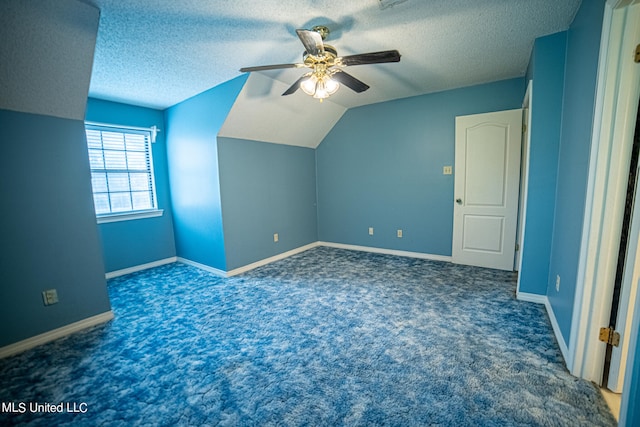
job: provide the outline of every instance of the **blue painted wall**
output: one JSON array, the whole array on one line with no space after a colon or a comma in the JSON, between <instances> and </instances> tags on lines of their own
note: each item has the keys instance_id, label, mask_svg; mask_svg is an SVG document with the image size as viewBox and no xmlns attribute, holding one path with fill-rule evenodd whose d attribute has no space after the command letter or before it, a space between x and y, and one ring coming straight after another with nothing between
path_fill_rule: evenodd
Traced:
<instances>
[{"instance_id":1,"label":"blue painted wall","mask_svg":"<svg viewBox=\"0 0 640 427\"><path fill-rule=\"evenodd\" d=\"M531 120L529 125L530 135L528 198L519 292L546 295L550 260L554 213L562 114L562 106L567 33L562 32L536 39L527 75L533 82Z\"/></svg>"},{"instance_id":2,"label":"blue painted wall","mask_svg":"<svg viewBox=\"0 0 640 427\"><path fill-rule=\"evenodd\" d=\"M0 110L0 197L3 201L0 217L0 326L0 347L20 341L31 337L110 310L101 251L93 206L89 165L83 121L32 114ZM59 304L44 307L41 292L53 288L58 290Z\"/></svg>"},{"instance_id":3,"label":"blue painted wall","mask_svg":"<svg viewBox=\"0 0 640 427\"><path fill-rule=\"evenodd\" d=\"M637 309L640 305L640 293L636 295L635 303L636 311L631 327L631 339L629 343L629 353L627 361L627 373L625 376L625 383L623 391L623 398L620 417L620 426L640 426L640 405L637 403L640 402L640 314Z\"/></svg>"},{"instance_id":4,"label":"blue painted wall","mask_svg":"<svg viewBox=\"0 0 640 427\"><path fill-rule=\"evenodd\" d=\"M319 239L323 241L450 256L453 225L453 205L454 175L443 175L443 166L454 165L455 116L521 108L525 87L523 77L498 82L349 109L317 148L317 175ZM403 238L396 238L396 229L403 229ZM374 227L374 236L368 235L368 227Z\"/></svg>"},{"instance_id":5,"label":"blue painted wall","mask_svg":"<svg viewBox=\"0 0 640 427\"><path fill-rule=\"evenodd\" d=\"M8 345L110 311L102 256L93 206L88 154L83 122L99 16L98 8L74 1L43 3L19 2L0 3L0 14L9 12L9 19L3 20L5 34L11 34L13 39L3 44L2 83L0 103L0 235L0 347ZM44 307L42 291L57 288L59 303Z\"/></svg>"},{"instance_id":6,"label":"blue painted wall","mask_svg":"<svg viewBox=\"0 0 640 427\"><path fill-rule=\"evenodd\" d=\"M158 208L164 210L163 216L151 218L100 224L99 228L103 250L106 272L114 271L176 256L170 200L168 171L166 151L164 117L163 111L96 99L89 99L87 106L86 120L127 126L148 127L155 125L161 130L152 146L153 161Z\"/></svg>"},{"instance_id":7,"label":"blue painted wall","mask_svg":"<svg viewBox=\"0 0 640 427\"><path fill-rule=\"evenodd\" d=\"M317 241L315 153L314 149L228 138L218 138L218 154L227 269L231 270ZM273 233L279 233L279 242L274 242Z\"/></svg>"},{"instance_id":8,"label":"blue painted wall","mask_svg":"<svg viewBox=\"0 0 640 427\"><path fill-rule=\"evenodd\" d=\"M247 77L244 75L213 88L165 110L167 155L168 161L174 225L174 231L177 256L225 271L226 265L218 169L217 135Z\"/></svg>"},{"instance_id":9,"label":"blue painted wall","mask_svg":"<svg viewBox=\"0 0 640 427\"><path fill-rule=\"evenodd\" d=\"M559 157L553 236L548 282L547 295L566 344L569 343L582 233L588 172L595 98L596 80L604 7L605 2L598 0L584 0L574 21L568 31L561 138ZM561 276L560 292L555 290L556 275Z\"/></svg>"}]
</instances>

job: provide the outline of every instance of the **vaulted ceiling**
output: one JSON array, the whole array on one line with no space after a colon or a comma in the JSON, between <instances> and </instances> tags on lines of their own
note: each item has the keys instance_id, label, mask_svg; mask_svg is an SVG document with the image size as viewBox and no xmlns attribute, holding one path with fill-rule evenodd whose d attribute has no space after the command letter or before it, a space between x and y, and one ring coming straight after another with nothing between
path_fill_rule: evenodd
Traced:
<instances>
[{"instance_id":1,"label":"vaulted ceiling","mask_svg":"<svg viewBox=\"0 0 640 427\"><path fill-rule=\"evenodd\" d=\"M535 38L567 29L580 5L580 0L246 0L221 1L199 0L84 0L97 6L101 13L89 96L137 105L163 109L238 76L240 67L301 61L303 49L294 29L325 25L332 31L325 42L335 47L341 55L396 49L403 55L399 63L352 66L347 71L372 87L359 95L343 87L329 99L343 109L362 105L515 77L524 76ZM303 73L302 68L261 72L260 83L273 82L264 97L277 97ZM280 108L295 110L309 101L308 96L299 91L279 102Z\"/></svg>"}]
</instances>

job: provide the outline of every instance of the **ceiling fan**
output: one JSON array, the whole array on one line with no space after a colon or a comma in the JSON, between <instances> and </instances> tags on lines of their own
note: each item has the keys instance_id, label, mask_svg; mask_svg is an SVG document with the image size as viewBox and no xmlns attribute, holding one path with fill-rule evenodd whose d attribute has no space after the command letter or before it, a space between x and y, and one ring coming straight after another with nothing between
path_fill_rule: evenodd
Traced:
<instances>
[{"instance_id":1,"label":"ceiling fan","mask_svg":"<svg viewBox=\"0 0 640 427\"><path fill-rule=\"evenodd\" d=\"M323 42L330 32L326 26L314 26L311 30L297 29L296 32L305 48L302 63L280 64L240 68L240 72L246 72L305 67L312 70L302 76L281 95L285 96L292 94L300 88L306 93L321 101L336 92L341 84L358 93L366 91L369 86L341 69L347 66L394 62L400 62L400 53L396 50L391 50L352 55L339 57L335 48Z\"/></svg>"}]
</instances>

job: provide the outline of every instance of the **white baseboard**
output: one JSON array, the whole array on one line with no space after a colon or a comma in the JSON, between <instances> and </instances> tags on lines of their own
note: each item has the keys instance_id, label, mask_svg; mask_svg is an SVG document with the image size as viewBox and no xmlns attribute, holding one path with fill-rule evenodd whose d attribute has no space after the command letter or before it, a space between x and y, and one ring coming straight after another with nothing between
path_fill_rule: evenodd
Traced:
<instances>
[{"instance_id":1,"label":"white baseboard","mask_svg":"<svg viewBox=\"0 0 640 427\"><path fill-rule=\"evenodd\" d=\"M416 252L397 250L379 248L345 244L329 242L318 242L318 246L323 246L343 249L368 252L391 255L414 258L447 262L451 262L451 256L446 256L438 255Z\"/></svg>"},{"instance_id":2,"label":"white baseboard","mask_svg":"<svg viewBox=\"0 0 640 427\"><path fill-rule=\"evenodd\" d=\"M229 277L226 271L222 270L200 263L181 257L177 257L177 261L197 268L211 273L223 277Z\"/></svg>"},{"instance_id":3,"label":"white baseboard","mask_svg":"<svg viewBox=\"0 0 640 427\"><path fill-rule=\"evenodd\" d=\"M568 357L569 353L568 348L565 342L558 323L548 298L546 295L533 294L529 293L517 292L516 298L521 301L543 304L549 317L553 329L554 335L562 353L566 366L568 366Z\"/></svg>"},{"instance_id":4,"label":"white baseboard","mask_svg":"<svg viewBox=\"0 0 640 427\"><path fill-rule=\"evenodd\" d=\"M193 261L184 258L178 257L178 261L212 273L222 277L230 277L241 274L254 269L305 251L311 249L322 246L343 249L360 251L384 254L430 260L450 262L452 257L413 252L378 248L327 242L317 241L253 263L228 271L218 269Z\"/></svg>"},{"instance_id":5,"label":"white baseboard","mask_svg":"<svg viewBox=\"0 0 640 427\"><path fill-rule=\"evenodd\" d=\"M177 256L164 259L160 260L135 266L127 268L106 273L105 276L107 280L116 277L140 271L159 266L176 262L178 260Z\"/></svg>"},{"instance_id":6,"label":"white baseboard","mask_svg":"<svg viewBox=\"0 0 640 427\"><path fill-rule=\"evenodd\" d=\"M25 351L46 343L80 331L84 329L98 325L109 321L114 318L113 312L110 310L104 313L93 316L50 331L18 342L4 347L0 348L0 359L8 357Z\"/></svg>"},{"instance_id":7,"label":"white baseboard","mask_svg":"<svg viewBox=\"0 0 640 427\"><path fill-rule=\"evenodd\" d=\"M548 299L546 295L542 295L529 293L520 292L516 292L516 299L522 301L529 302L546 305L548 301Z\"/></svg>"},{"instance_id":8,"label":"white baseboard","mask_svg":"<svg viewBox=\"0 0 640 427\"><path fill-rule=\"evenodd\" d=\"M294 255L319 246L321 244L318 242L313 242L313 243L299 247L289 251L264 259L245 266L234 269L227 272L227 277L235 276L254 269L271 263L277 261L287 258Z\"/></svg>"},{"instance_id":9,"label":"white baseboard","mask_svg":"<svg viewBox=\"0 0 640 427\"><path fill-rule=\"evenodd\" d=\"M544 304L552 325L556 339L558 343L565 361L565 365L568 366L569 360L569 354L568 347L565 342L558 323L553 310L548 299L545 296L545 300Z\"/></svg>"},{"instance_id":10,"label":"white baseboard","mask_svg":"<svg viewBox=\"0 0 640 427\"><path fill-rule=\"evenodd\" d=\"M284 259L291 256L319 246L319 242L313 242L313 243L299 247L289 251L261 260L235 269L228 271L221 270L216 268L181 257L178 257L177 261L209 272L222 277L232 277L279 260Z\"/></svg>"}]
</instances>

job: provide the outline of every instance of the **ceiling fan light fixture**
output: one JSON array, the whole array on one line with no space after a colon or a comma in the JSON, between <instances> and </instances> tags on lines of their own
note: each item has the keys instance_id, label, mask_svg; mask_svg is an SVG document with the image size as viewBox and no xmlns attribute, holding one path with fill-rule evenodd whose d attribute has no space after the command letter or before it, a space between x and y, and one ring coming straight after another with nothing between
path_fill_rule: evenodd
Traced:
<instances>
[{"instance_id":1,"label":"ceiling fan light fixture","mask_svg":"<svg viewBox=\"0 0 640 427\"><path fill-rule=\"evenodd\" d=\"M318 99L324 99L335 93L339 88L339 83L334 80L326 73L321 74L317 73L314 73L300 83L300 87L306 94Z\"/></svg>"},{"instance_id":2,"label":"ceiling fan light fixture","mask_svg":"<svg viewBox=\"0 0 640 427\"><path fill-rule=\"evenodd\" d=\"M327 92L331 95L335 93L339 88L339 83L331 78L328 75L325 81L325 88Z\"/></svg>"},{"instance_id":3,"label":"ceiling fan light fixture","mask_svg":"<svg viewBox=\"0 0 640 427\"><path fill-rule=\"evenodd\" d=\"M313 96L313 98L322 100L329 97L330 94L328 92L325 87L325 85L323 81L319 81L316 85L316 90Z\"/></svg>"},{"instance_id":4,"label":"ceiling fan light fixture","mask_svg":"<svg viewBox=\"0 0 640 427\"><path fill-rule=\"evenodd\" d=\"M315 75L311 75L306 79L301 82L300 87L306 94L312 96L314 95L316 91L316 87L318 80L316 76Z\"/></svg>"},{"instance_id":5,"label":"ceiling fan light fixture","mask_svg":"<svg viewBox=\"0 0 640 427\"><path fill-rule=\"evenodd\" d=\"M355 65L377 64L395 62L400 62L400 53L396 50L391 50L351 55L339 57L336 48L323 42L329 33L328 27L316 26L311 30L297 29L296 32L305 49L302 63L280 64L240 68L241 72L263 71L280 69L305 67L312 70L298 78L281 96L286 96L294 93L301 88L306 94L322 101L337 91L341 84L357 93L361 93L369 89L368 85L342 70L343 67ZM408 0L384 0L399 3Z\"/></svg>"}]
</instances>

